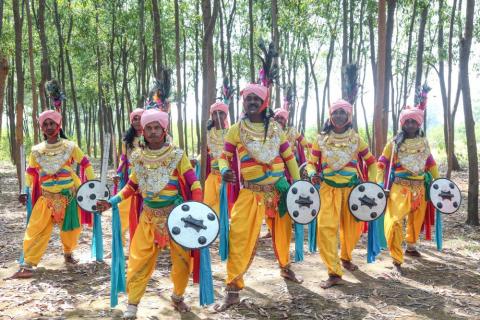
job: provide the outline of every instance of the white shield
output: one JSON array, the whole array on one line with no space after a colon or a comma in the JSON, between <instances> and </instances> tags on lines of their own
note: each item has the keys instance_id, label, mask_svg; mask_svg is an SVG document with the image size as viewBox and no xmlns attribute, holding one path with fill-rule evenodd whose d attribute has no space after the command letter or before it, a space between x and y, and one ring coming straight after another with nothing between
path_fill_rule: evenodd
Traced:
<instances>
[{"instance_id":1,"label":"white shield","mask_svg":"<svg viewBox=\"0 0 480 320\"><path fill-rule=\"evenodd\" d=\"M319 212L320 206L320 196L314 185L307 181L301 180L291 185L287 193L286 202L288 213L294 222L301 224L308 224L316 218Z\"/></svg>"},{"instance_id":2,"label":"white shield","mask_svg":"<svg viewBox=\"0 0 480 320\"><path fill-rule=\"evenodd\" d=\"M384 190L378 184L370 182L366 182L358 185L351 190L348 201L350 213L360 221L372 221L378 219L385 212L387 200Z\"/></svg>"},{"instance_id":3,"label":"white shield","mask_svg":"<svg viewBox=\"0 0 480 320\"><path fill-rule=\"evenodd\" d=\"M209 246L217 237L219 233L219 221L217 216L214 211L208 206L202 203L193 201L189 201L176 206L169 215L167 221L167 225L170 236L177 244L187 249L197 249Z\"/></svg>"},{"instance_id":4,"label":"white shield","mask_svg":"<svg viewBox=\"0 0 480 320\"><path fill-rule=\"evenodd\" d=\"M459 208L461 204L462 199L460 190L456 184L452 181L448 179L444 178L434 180L431 184L429 190L430 194L430 198L435 208L441 212L447 214L451 214L456 212Z\"/></svg>"},{"instance_id":5,"label":"white shield","mask_svg":"<svg viewBox=\"0 0 480 320\"><path fill-rule=\"evenodd\" d=\"M78 206L85 211L89 212L93 212L97 211L96 204L98 200L108 200L110 196L110 192L107 186L102 184L99 180L89 180L84 183L78 188L76 197Z\"/></svg>"}]
</instances>

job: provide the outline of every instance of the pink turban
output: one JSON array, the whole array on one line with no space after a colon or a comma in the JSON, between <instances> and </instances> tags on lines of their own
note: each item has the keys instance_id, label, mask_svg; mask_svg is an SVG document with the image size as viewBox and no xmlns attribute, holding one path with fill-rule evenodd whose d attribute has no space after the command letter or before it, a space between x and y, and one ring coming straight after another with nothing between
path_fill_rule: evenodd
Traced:
<instances>
[{"instance_id":1,"label":"pink turban","mask_svg":"<svg viewBox=\"0 0 480 320\"><path fill-rule=\"evenodd\" d=\"M211 116L214 112L219 111L224 112L227 116L229 112L229 108L228 105L222 102L216 102L210 106L210 114ZM224 123L225 128L228 128L229 126L228 121L228 117L226 117Z\"/></svg>"},{"instance_id":2,"label":"pink turban","mask_svg":"<svg viewBox=\"0 0 480 320\"><path fill-rule=\"evenodd\" d=\"M137 115L141 117L143 113L145 110L142 108L137 108L131 112L129 117L130 119L130 123L132 123L135 116L137 116Z\"/></svg>"},{"instance_id":3,"label":"pink turban","mask_svg":"<svg viewBox=\"0 0 480 320\"><path fill-rule=\"evenodd\" d=\"M286 120L288 120L289 114L289 112L283 108L279 108L274 111L274 116L276 117L280 117Z\"/></svg>"},{"instance_id":4,"label":"pink turban","mask_svg":"<svg viewBox=\"0 0 480 320\"><path fill-rule=\"evenodd\" d=\"M41 127L46 119L50 119L56 123L57 125L61 126L62 120L62 116L59 112L52 110L46 110L40 114L38 120Z\"/></svg>"},{"instance_id":5,"label":"pink turban","mask_svg":"<svg viewBox=\"0 0 480 320\"><path fill-rule=\"evenodd\" d=\"M159 122L162 128L164 129L168 129L169 122L169 118L168 114L164 112L157 109L151 109L144 111L141 117L141 125L144 129L146 125L153 122Z\"/></svg>"},{"instance_id":6,"label":"pink turban","mask_svg":"<svg viewBox=\"0 0 480 320\"><path fill-rule=\"evenodd\" d=\"M263 111L267 107L269 103L268 98L269 94L268 93L268 88L262 85L254 83L249 83L240 93L244 99L250 94L254 94L261 98L263 101L263 103L259 111Z\"/></svg>"},{"instance_id":7,"label":"pink turban","mask_svg":"<svg viewBox=\"0 0 480 320\"><path fill-rule=\"evenodd\" d=\"M330 105L329 111L330 115L330 122L336 127L340 127L336 125L332 119L331 115L337 110L343 110L347 113L348 117L348 118L347 122L341 127L344 127L352 122L352 111L353 107L352 106L349 102L342 99L340 99Z\"/></svg>"},{"instance_id":8,"label":"pink turban","mask_svg":"<svg viewBox=\"0 0 480 320\"><path fill-rule=\"evenodd\" d=\"M424 119L424 110L417 108L413 108L409 106L407 106L400 112L399 119L400 125L402 128L406 121L406 120L411 119L416 121L419 125L420 127L423 123Z\"/></svg>"},{"instance_id":9,"label":"pink turban","mask_svg":"<svg viewBox=\"0 0 480 320\"><path fill-rule=\"evenodd\" d=\"M337 110L340 109L344 110L347 114L351 115L353 107L352 106L349 102L342 99L341 99L339 100L338 100L331 105L329 110L330 114L331 114Z\"/></svg>"}]
</instances>

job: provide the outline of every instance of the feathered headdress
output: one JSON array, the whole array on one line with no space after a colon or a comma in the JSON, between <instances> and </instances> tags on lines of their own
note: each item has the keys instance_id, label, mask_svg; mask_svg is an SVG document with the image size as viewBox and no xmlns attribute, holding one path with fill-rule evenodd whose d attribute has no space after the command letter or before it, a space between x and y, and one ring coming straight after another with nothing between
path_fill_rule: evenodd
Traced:
<instances>
[{"instance_id":1,"label":"feathered headdress","mask_svg":"<svg viewBox=\"0 0 480 320\"><path fill-rule=\"evenodd\" d=\"M61 90L60 84L56 79L52 79L45 84L46 90L47 91L51 106L58 112L61 112L61 108L62 104L66 99L65 95Z\"/></svg>"},{"instance_id":2,"label":"feathered headdress","mask_svg":"<svg viewBox=\"0 0 480 320\"><path fill-rule=\"evenodd\" d=\"M230 86L228 77L225 77L223 80L222 93L222 98L223 102L227 105L229 105L232 98L236 89L231 84Z\"/></svg>"},{"instance_id":3,"label":"feathered headdress","mask_svg":"<svg viewBox=\"0 0 480 320\"><path fill-rule=\"evenodd\" d=\"M355 103L357 97L358 91L358 64L348 64L343 68L344 78L344 86L343 99L347 101L352 105Z\"/></svg>"},{"instance_id":4,"label":"feathered headdress","mask_svg":"<svg viewBox=\"0 0 480 320\"><path fill-rule=\"evenodd\" d=\"M415 107L419 109L424 110L426 109L428 92L431 90L431 86L430 88L426 83L422 85L417 87L415 94L414 103L415 103Z\"/></svg>"},{"instance_id":5,"label":"feathered headdress","mask_svg":"<svg viewBox=\"0 0 480 320\"><path fill-rule=\"evenodd\" d=\"M160 75L160 79L153 79L148 98L145 105L145 109L157 108L169 113L170 109L168 99L171 93L171 75L172 71L169 69L163 69Z\"/></svg>"},{"instance_id":6,"label":"feathered headdress","mask_svg":"<svg viewBox=\"0 0 480 320\"><path fill-rule=\"evenodd\" d=\"M274 58L278 57L278 52L276 51L274 43L270 42L267 50L264 40L260 39L258 44L263 54L263 58L260 54L258 56L262 62L262 67L259 72L259 76L258 83L263 85L269 87L274 84L278 84L279 72L278 65L274 63Z\"/></svg>"}]
</instances>

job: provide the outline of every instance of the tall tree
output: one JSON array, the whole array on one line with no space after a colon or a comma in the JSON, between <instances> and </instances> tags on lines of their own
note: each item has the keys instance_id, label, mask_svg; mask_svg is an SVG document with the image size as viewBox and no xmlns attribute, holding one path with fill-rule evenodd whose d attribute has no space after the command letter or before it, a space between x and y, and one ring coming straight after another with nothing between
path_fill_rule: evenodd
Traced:
<instances>
[{"instance_id":1,"label":"tall tree","mask_svg":"<svg viewBox=\"0 0 480 320\"><path fill-rule=\"evenodd\" d=\"M15 37L15 67L17 84L16 91L16 106L15 110L16 114L15 137L16 142L14 156L15 162L17 166L17 176L20 182L22 174L20 162L19 155L20 146L23 144L23 122L24 100L24 78L23 69L22 46L22 39L23 19L20 15L20 9L19 0L13 0L12 4L14 17Z\"/></svg>"},{"instance_id":2,"label":"tall tree","mask_svg":"<svg viewBox=\"0 0 480 320\"><path fill-rule=\"evenodd\" d=\"M137 92L137 99L136 103L138 108L142 108L144 103L145 91L146 65L146 61L144 56L145 32L145 0L138 0L138 13L139 17L138 30L137 42L138 64L138 69Z\"/></svg>"},{"instance_id":3,"label":"tall tree","mask_svg":"<svg viewBox=\"0 0 480 320\"><path fill-rule=\"evenodd\" d=\"M219 9L219 0L214 0L213 9L212 11L211 0L202 0L203 26L204 30L202 44L202 101L201 136L201 141L206 141L207 130L206 125L208 118L209 107L215 100L215 74L213 66L214 64L213 36L213 32ZM202 170L201 175L201 182L203 186L206 176L206 170L207 148L206 142L201 144L201 166Z\"/></svg>"},{"instance_id":4,"label":"tall tree","mask_svg":"<svg viewBox=\"0 0 480 320\"><path fill-rule=\"evenodd\" d=\"M27 21L28 25L28 45L29 65L31 82L32 104L32 119L34 139L34 143L37 144L39 141L39 128L37 119L38 109L38 98L36 85L35 66L34 64L33 49L32 20L30 10L30 0L27 0L25 4L26 8Z\"/></svg>"},{"instance_id":5,"label":"tall tree","mask_svg":"<svg viewBox=\"0 0 480 320\"><path fill-rule=\"evenodd\" d=\"M384 129L385 117L388 117L388 105L387 108L387 112L385 113L384 97L385 91L385 85L386 49L386 0L379 0L378 9L378 38L377 71L377 79L376 77L377 88L375 96L374 119L374 146L375 156L380 156L386 143L386 127Z\"/></svg>"},{"instance_id":6,"label":"tall tree","mask_svg":"<svg viewBox=\"0 0 480 320\"><path fill-rule=\"evenodd\" d=\"M475 0L467 0L466 5L466 15L464 35L460 42L460 77L462 92L467 143L469 170L468 189L468 215L466 223L472 225L479 225L478 199L479 193L478 155L475 131L475 123L472 110L472 106L470 90L469 73L469 63L471 47L473 35L473 27Z\"/></svg>"},{"instance_id":7,"label":"tall tree","mask_svg":"<svg viewBox=\"0 0 480 320\"><path fill-rule=\"evenodd\" d=\"M176 87L177 121L177 125L179 144L181 149L184 149L184 132L183 128L182 105L182 96L181 73L181 68L180 45L181 41L180 36L180 19L179 4L179 0L174 0L175 14L175 48L176 70Z\"/></svg>"},{"instance_id":8,"label":"tall tree","mask_svg":"<svg viewBox=\"0 0 480 320\"><path fill-rule=\"evenodd\" d=\"M163 57L162 46L161 29L159 9L158 0L152 0L152 7L153 19L154 31L153 35L154 39L155 56L156 58L154 62L156 65L156 72L155 77L159 80L162 69L162 55Z\"/></svg>"},{"instance_id":9,"label":"tall tree","mask_svg":"<svg viewBox=\"0 0 480 320\"><path fill-rule=\"evenodd\" d=\"M42 56L41 63L41 79L39 85L39 90L41 106L42 110L46 110L48 107L48 103L45 90L45 84L47 80L51 79L51 72L49 58L49 53L47 43L48 43L47 38L45 27L45 16L46 0L39 0L38 9L38 30L40 39Z\"/></svg>"},{"instance_id":10,"label":"tall tree","mask_svg":"<svg viewBox=\"0 0 480 320\"><path fill-rule=\"evenodd\" d=\"M249 62L250 70L250 80L252 83L255 82L255 67L254 60L255 62L254 51L254 30L253 9L253 0L249 0L248 5L249 28L249 50L250 64Z\"/></svg>"}]
</instances>

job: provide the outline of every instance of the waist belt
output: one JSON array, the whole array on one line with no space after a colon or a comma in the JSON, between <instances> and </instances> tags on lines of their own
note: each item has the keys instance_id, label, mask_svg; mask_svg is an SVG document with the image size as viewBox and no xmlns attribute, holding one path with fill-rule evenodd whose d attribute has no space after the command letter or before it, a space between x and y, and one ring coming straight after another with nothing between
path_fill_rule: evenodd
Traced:
<instances>
[{"instance_id":1,"label":"waist belt","mask_svg":"<svg viewBox=\"0 0 480 320\"><path fill-rule=\"evenodd\" d=\"M220 171L216 169L214 169L212 168L210 172L210 174L217 175L221 175Z\"/></svg>"},{"instance_id":2,"label":"waist belt","mask_svg":"<svg viewBox=\"0 0 480 320\"><path fill-rule=\"evenodd\" d=\"M425 185L423 180L414 180L401 178L399 177L395 177L394 182L396 184L409 187L417 187Z\"/></svg>"},{"instance_id":3,"label":"waist belt","mask_svg":"<svg viewBox=\"0 0 480 320\"><path fill-rule=\"evenodd\" d=\"M244 188L248 189L255 192L265 192L267 193L275 191L276 189L274 184L261 185L253 183L246 181L244 181Z\"/></svg>"},{"instance_id":4,"label":"waist belt","mask_svg":"<svg viewBox=\"0 0 480 320\"><path fill-rule=\"evenodd\" d=\"M171 211L173 210L174 206L175 205L170 205L165 207L159 208L152 208L147 205L144 205L143 209L143 213L146 214L147 217L151 218L155 217L168 216Z\"/></svg>"}]
</instances>

